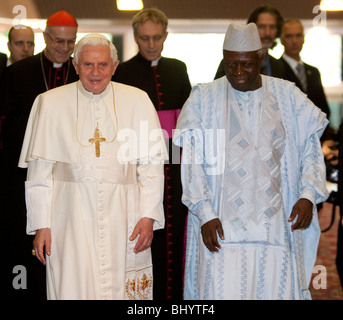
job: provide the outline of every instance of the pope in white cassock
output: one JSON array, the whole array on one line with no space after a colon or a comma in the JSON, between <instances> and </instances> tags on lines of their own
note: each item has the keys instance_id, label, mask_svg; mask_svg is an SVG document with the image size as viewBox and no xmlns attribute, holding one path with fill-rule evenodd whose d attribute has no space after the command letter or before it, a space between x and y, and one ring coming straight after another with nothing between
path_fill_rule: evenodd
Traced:
<instances>
[{"instance_id":1,"label":"pope in white cassock","mask_svg":"<svg viewBox=\"0 0 343 320\"><path fill-rule=\"evenodd\" d=\"M239 26L232 24L228 27L223 46L225 76L210 83L195 86L180 115L174 137L174 143L183 147L182 164L183 201L189 208L187 238L184 299L310 299L309 284L316 257L317 247L320 233L316 208L316 203L325 201L327 197L325 167L319 139L328 122L325 115L291 82L260 75L260 69L263 58L262 48L256 25Z\"/></svg>"},{"instance_id":2,"label":"pope in white cassock","mask_svg":"<svg viewBox=\"0 0 343 320\"><path fill-rule=\"evenodd\" d=\"M167 156L165 144L156 112L146 93L133 87L111 82L111 78L118 64L116 49L104 36L90 34L81 39L75 47L74 66L80 77L80 81L49 91L38 96L33 105L26 131L19 166L28 168L26 185L27 219L27 233L35 235L32 252L47 268L47 290L49 299L152 299L152 268L150 248L154 229L164 228L163 200L163 163Z\"/></svg>"}]
</instances>

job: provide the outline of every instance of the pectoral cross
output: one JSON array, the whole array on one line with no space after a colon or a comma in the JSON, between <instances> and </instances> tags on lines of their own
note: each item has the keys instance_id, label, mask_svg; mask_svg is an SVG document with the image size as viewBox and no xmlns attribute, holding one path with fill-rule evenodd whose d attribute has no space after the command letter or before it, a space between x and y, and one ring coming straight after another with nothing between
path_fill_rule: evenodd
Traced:
<instances>
[{"instance_id":1,"label":"pectoral cross","mask_svg":"<svg viewBox=\"0 0 343 320\"><path fill-rule=\"evenodd\" d=\"M106 141L106 138L100 136L99 130L100 129L96 128L94 134L94 138L90 138L89 141L91 143L95 143L96 158L100 156L100 142L102 142Z\"/></svg>"}]
</instances>

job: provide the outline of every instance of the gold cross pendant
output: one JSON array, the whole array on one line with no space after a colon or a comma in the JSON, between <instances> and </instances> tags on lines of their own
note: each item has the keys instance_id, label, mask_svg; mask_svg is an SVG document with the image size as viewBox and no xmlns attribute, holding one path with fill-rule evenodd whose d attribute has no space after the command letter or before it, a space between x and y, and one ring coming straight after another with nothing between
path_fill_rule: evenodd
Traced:
<instances>
[{"instance_id":1,"label":"gold cross pendant","mask_svg":"<svg viewBox=\"0 0 343 320\"><path fill-rule=\"evenodd\" d=\"M106 141L106 138L102 137L100 137L100 134L98 128L96 128L94 134L94 138L90 138L89 141L91 143L95 143L96 158L100 156L100 142Z\"/></svg>"}]
</instances>

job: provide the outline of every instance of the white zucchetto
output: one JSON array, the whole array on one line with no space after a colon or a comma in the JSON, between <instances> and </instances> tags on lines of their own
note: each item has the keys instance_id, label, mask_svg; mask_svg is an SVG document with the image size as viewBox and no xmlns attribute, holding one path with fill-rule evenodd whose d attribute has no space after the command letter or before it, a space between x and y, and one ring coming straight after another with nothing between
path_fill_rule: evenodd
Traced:
<instances>
[{"instance_id":1,"label":"white zucchetto","mask_svg":"<svg viewBox=\"0 0 343 320\"><path fill-rule=\"evenodd\" d=\"M257 27L255 23L250 23L244 26L231 23L228 28L224 40L223 49L228 51L243 52L247 52L256 51L262 48L262 46Z\"/></svg>"}]
</instances>

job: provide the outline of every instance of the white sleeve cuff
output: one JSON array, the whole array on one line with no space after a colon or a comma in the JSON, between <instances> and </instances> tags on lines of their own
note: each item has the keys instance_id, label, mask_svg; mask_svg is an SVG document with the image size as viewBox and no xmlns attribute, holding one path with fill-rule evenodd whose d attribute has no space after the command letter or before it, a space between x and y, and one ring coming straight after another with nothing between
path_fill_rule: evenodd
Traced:
<instances>
[{"instance_id":1,"label":"white sleeve cuff","mask_svg":"<svg viewBox=\"0 0 343 320\"><path fill-rule=\"evenodd\" d=\"M27 212L27 226L26 230L27 234L35 234L36 230L43 228L50 228L51 224L51 211L52 189L52 184L51 180L49 181L25 181L25 192Z\"/></svg>"},{"instance_id":2,"label":"white sleeve cuff","mask_svg":"<svg viewBox=\"0 0 343 320\"><path fill-rule=\"evenodd\" d=\"M164 228L165 218L164 219L163 199L164 185L163 164L149 164L147 165L139 165L137 169L138 173L139 186L140 192L140 206L139 206L141 218L145 217L150 218L154 220L153 227L154 230L160 229Z\"/></svg>"},{"instance_id":3,"label":"white sleeve cuff","mask_svg":"<svg viewBox=\"0 0 343 320\"><path fill-rule=\"evenodd\" d=\"M308 188L304 188L301 193L299 199L302 198L309 200L314 205L316 205L316 197L315 193L312 189Z\"/></svg>"},{"instance_id":4,"label":"white sleeve cuff","mask_svg":"<svg viewBox=\"0 0 343 320\"><path fill-rule=\"evenodd\" d=\"M198 207L196 208L195 213L198 217L200 221L200 226L204 225L206 223L211 220L218 218L219 218L215 211L214 210L210 202L208 201L202 201Z\"/></svg>"}]
</instances>

